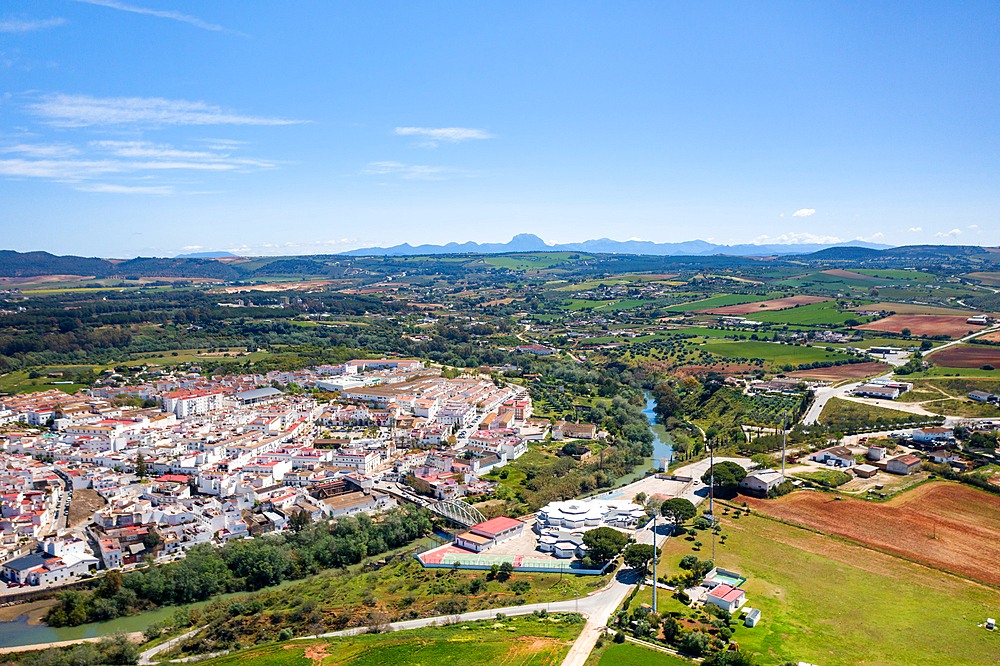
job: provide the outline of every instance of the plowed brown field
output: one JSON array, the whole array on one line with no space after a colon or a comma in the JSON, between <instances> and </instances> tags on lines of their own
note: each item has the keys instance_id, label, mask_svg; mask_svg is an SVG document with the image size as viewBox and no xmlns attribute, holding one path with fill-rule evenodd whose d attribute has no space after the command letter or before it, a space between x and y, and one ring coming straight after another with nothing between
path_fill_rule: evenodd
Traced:
<instances>
[{"instance_id":1,"label":"plowed brown field","mask_svg":"<svg viewBox=\"0 0 1000 666\"><path fill-rule=\"evenodd\" d=\"M925 315L897 314L853 328L861 330L882 331L899 333L908 328L912 336L929 335L946 335L952 338L962 337L972 331L981 330L981 326L966 323L967 316Z\"/></svg>"},{"instance_id":2,"label":"plowed brown field","mask_svg":"<svg viewBox=\"0 0 1000 666\"><path fill-rule=\"evenodd\" d=\"M839 499L834 495L810 491L796 492L776 500L741 498L761 513L842 537L989 584L1000 585L1000 501L1000 497L955 483L934 482L925 484L885 503L868 502L858 499Z\"/></svg>"},{"instance_id":3,"label":"plowed brown field","mask_svg":"<svg viewBox=\"0 0 1000 666\"><path fill-rule=\"evenodd\" d=\"M997 367L1000 363L1000 348L991 346L977 345L953 345L927 357L937 366L959 368L978 368L987 364Z\"/></svg>"},{"instance_id":4,"label":"plowed brown field","mask_svg":"<svg viewBox=\"0 0 1000 666\"><path fill-rule=\"evenodd\" d=\"M848 379L859 379L888 372L892 367L887 364L871 362L805 370L789 372L788 376L836 382Z\"/></svg>"},{"instance_id":5,"label":"plowed brown field","mask_svg":"<svg viewBox=\"0 0 1000 666\"><path fill-rule=\"evenodd\" d=\"M724 315L744 315L755 313L788 309L800 305L804 305L829 301L834 299L824 297L801 295L737 305L725 306L695 311L697 312Z\"/></svg>"}]
</instances>

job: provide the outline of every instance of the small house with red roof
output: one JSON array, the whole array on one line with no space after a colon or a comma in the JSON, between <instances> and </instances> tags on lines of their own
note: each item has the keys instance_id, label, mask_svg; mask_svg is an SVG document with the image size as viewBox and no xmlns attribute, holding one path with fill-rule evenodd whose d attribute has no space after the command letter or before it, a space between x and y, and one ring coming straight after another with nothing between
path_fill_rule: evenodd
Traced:
<instances>
[{"instance_id":1,"label":"small house with red roof","mask_svg":"<svg viewBox=\"0 0 1000 666\"><path fill-rule=\"evenodd\" d=\"M709 591L706 598L706 603L710 603L733 614L746 602L745 593L743 589L726 584L720 584Z\"/></svg>"}]
</instances>

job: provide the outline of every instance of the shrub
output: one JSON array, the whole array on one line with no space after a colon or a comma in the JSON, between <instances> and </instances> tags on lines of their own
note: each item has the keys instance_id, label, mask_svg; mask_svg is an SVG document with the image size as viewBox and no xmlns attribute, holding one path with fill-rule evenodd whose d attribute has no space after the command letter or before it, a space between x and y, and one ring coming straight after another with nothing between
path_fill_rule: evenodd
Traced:
<instances>
[{"instance_id":1,"label":"shrub","mask_svg":"<svg viewBox=\"0 0 1000 666\"><path fill-rule=\"evenodd\" d=\"M278 635L278 641L287 641L292 639L293 633L291 629L286 627L282 629Z\"/></svg>"}]
</instances>

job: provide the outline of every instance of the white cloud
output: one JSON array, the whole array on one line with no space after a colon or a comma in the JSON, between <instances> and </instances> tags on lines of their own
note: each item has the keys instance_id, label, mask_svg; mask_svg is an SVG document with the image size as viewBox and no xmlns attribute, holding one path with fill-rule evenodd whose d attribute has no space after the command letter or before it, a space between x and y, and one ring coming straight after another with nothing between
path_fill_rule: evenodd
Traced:
<instances>
[{"instance_id":1,"label":"white cloud","mask_svg":"<svg viewBox=\"0 0 1000 666\"><path fill-rule=\"evenodd\" d=\"M40 158L61 158L70 157L79 154L80 150L66 144L19 144L17 145L0 148L0 153L18 153L27 157Z\"/></svg>"},{"instance_id":2,"label":"white cloud","mask_svg":"<svg viewBox=\"0 0 1000 666\"><path fill-rule=\"evenodd\" d=\"M303 121L240 115L199 101L171 100L160 98L97 98L87 95L54 94L46 96L39 102L28 106L34 113L47 119L50 124L61 127L77 127L117 125L128 124L155 127L170 125L265 125L269 126L297 124L310 121Z\"/></svg>"},{"instance_id":3,"label":"white cloud","mask_svg":"<svg viewBox=\"0 0 1000 666\"><path fill-rule=\"evenodd\" d=\"M859 236L855 240L867 242L871 243L875 242L884 237L884 235L882 232L878 232L866 238Z\"/></svg>"},{"instance_id":4,"label":"white cloud","mask_svg":"<svg viewBox=\"0 0 1000 666\"><path fill-rule=\"evenodd\" d=\"M405 179L442 180L442 174L451 170L446 167L418 165L409 165L397 162L388 161L370 163L367 168L362 173L369 175L398 175Z\"/></svg>"},{"instance_id":5,"label":"white cloud","mask_svg":"<svg viewBox=\"0 0 1000 666\"><path fill-rule=\"evenodd\" d=\"M74 189L84 192L101 193L128 194L156 194L165 195L174 193L174 189L170 186L130 186L101 183L95 183L76 186Z\"/></svg>"},{"instance_id":6,"label":"white cloud","mask_svg":"<svg viewBox=\"0 0 1000 666\"><path fill-rule=\"evenodd\" d=\"M907 231L912 232L921 232L923 228L919 227L912 227Z\"/></svg>"},{"instance_id":7,"label":"white cloud","mask_svg":"<svg viewBox=\"0 0 1000 666\"><path fill-rule=\"evenodd\" d=\"M116 156L132 158L182 159L216 163L224 163L236 167L241 165L266 168L275 166L273 164L259 160L240 158L231 158L228 153L216 153L201 151L178 150L167 144L157 144L149 142L135 141L106 141L92 141L90 145L106 149ZM220 150L230 150L224 145Z\"/></svg>"},{"instance_id":8,"label":"white cloud","mask_svg":"<svg viewBox=\"0 0 1000 666\"><path fill-rule=\"evenodd\" d=\"M978 225L972 224L973 225L969 225L965 228L970 229L978 229Z\"/></svg>"},{"instance_id":9,"label":"white cloud","mask_svg":"<svg viewBox=\"0 0 1000 666\"><path fill-rule=\"evenodd\" d=\"M51 18L53 19L33 20L25 20L13 19L4 21L0 21L0 32L8 33L33 31L62 25L66 23L65 18Z\"/></svg>"},{"instance_id":10,"label":"white cloud","mask_svg":"<svg viewBox=\"0 0 1000 666\"><path fill-rule=\"evenodd\" d=\"M756 245L771 244L787 244L791 245L800 244L831 244L844 242L846 240L833 236L821 236L805 232L801 233L789 232L776 237L771 237L767 235L762 235L752 240L751 243Z\"/></svg>"},{"instance_id":11,"label":"white cloud","mask_svg":"<svg viewBox=\"0 0 1000 666\"><path fill-rule=\"evenodd\" d=\"M203 246L197 245L188 245L190 246L185 246L181 249L185 251L190 251L199 250L203 249Z\"/></svg>"},{"instance_id":12,"label":"white cloud","mask_svg":"<svg viewBox=\"0 0 1000 666\"><path fill-rule=\"evenodd\" d=\"M84 3L135 13L170 19L187 23L206 30L228 32L246 37L245 33L229 30L219 25L207 23L199 18L173 11L152 9L116 2L112 0L75 0Z\"/></svg>"},{"instance_id":13,"label":"white cloud","mask_svg":"<svg viewBox=\"0 0 1000 666\"><path fill-rule=\"evenodd\" d=\"M443 128L400 127L395 127L395 134L403 136L421 136L429 139L426 145L436 146L438 141L454 143L471 140L491 139L495 137L484 130L472 128L451 127Z\"/></svg>"},{"instance_id":14,"label":"white cloud","mask_svg":"<svg viewBox=\"0 0 1000 666\"><path fill-rule=\"evenodd\" d=\"M808 217L813 215L817 212L815 209L809 209L803 208L805 209L800 209L791 214L794 217Z\"/></svg>"},{"instance_id":15,"label":"white cloud","mask_svg":"<svg viewBox=\"0 0 1000 666\"><path fill-rule=\"evenodd\" d=\"M934 236L943 238L948 237L956 237L962 234L961 230L956 228L948 232L937 232Z\"/></svg>"}]
</instances>

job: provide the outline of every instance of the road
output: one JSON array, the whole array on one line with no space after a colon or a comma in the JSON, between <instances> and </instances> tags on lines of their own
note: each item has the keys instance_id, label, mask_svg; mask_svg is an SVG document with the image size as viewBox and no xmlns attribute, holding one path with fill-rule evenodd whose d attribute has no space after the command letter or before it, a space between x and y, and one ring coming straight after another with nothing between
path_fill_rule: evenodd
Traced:
<instances>
[{"instance_id":1,"label":"road","mask_svg":"<svg viewBox=\"0 0 1000 666\"><path fill-rule=\"evenodd\" d=\"M153 656L161 652L169 650L181 642L193 636L205 628L206 625L185 633L139 654L138 666L146 666L153 663L151 660Z\"/></svg>"}]
</instances>

